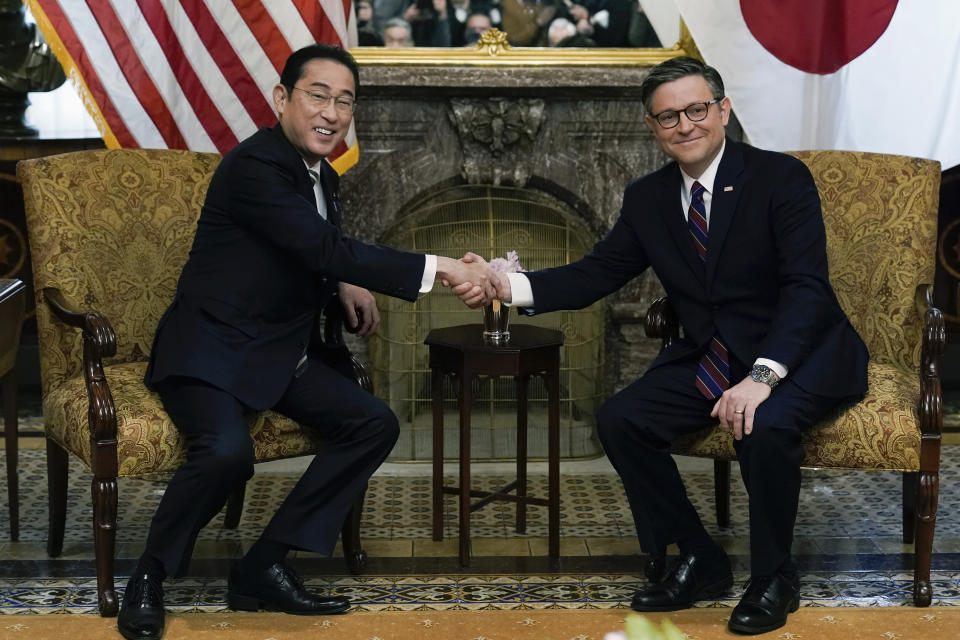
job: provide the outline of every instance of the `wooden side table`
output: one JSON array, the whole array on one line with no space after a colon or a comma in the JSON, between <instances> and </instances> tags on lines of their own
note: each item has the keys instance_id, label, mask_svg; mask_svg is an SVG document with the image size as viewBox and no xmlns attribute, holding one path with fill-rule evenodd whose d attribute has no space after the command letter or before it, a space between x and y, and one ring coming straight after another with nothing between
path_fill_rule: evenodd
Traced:
<instances>
[{"instance_id":1,"label":"wooden side table","mask_svg":"<svg viewBox=\"0 0 960 640\"><path fill-rule=\"evenodd\" d=\"M526 505L548 506L549 558L559 559L559 364L562 332L528 325L511 326L508 344L493 346L483 342L481 324L433 329L424 340L429 347L429 362L432 372L433 438L433 539L439 541L443 536L443 493L459 494L459 558L462 566L470 566L470 514L494 500L516 502L516 530L521 533L526 530ZM515 377L517 392L517 479L493 493L470 489L471 382L475 376ZM548 393L548 498L527 496L527 390L531 375L543 375ZM443 487L443 409L442 380L445 375L454 375L459 381L458 401L460 414L459 449L459 487ZM480 499L471 504L471 497Z\"/></svg>"},{"instance_id":2,"label":"wooden side table","mask_svg":"<svg viewBox=\"0 0 960 640\"><path fill-rule=\"evenodd\" d=\"M24 294L24 283L16 279L0 279L0 384L2 388L9 512L11 540L17 541L19 537L18 445L17 388L16 369L16 361L24 315L26 298Z\"/></svg>"}]
</instances>

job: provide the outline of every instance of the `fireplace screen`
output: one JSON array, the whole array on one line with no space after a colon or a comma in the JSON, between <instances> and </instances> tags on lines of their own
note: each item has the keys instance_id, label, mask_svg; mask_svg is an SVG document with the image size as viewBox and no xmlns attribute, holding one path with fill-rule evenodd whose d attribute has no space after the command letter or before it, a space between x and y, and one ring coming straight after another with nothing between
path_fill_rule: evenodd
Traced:
<instances>
[{"instance_id":1,"label":"fireplace screen","mask_svg":"<svg viewBox=\"0 0 960 640\"><path fill-rule=\"evenodd\" d=\"M387 245L457 258L469 250L488 259L516 250L525 269L534 270L565 264L586 255L595 239L571 208L552 197L532 190L487 186L458 186L429 194L405 209L380 240ZM387 401L400 420L401 435L390 461L424 461L432 459L432 427L431 380L425 338L430 329L481 322L480 311L469 309L439 284L414 304L378 295L382 318L381 327L369 346L376 394ZM513 313L510 323L530 324L562 330L566 341L561 352L561 455L567 459L593 457L602 453L595 434L595 418L602 392L604 356L604 308L601 300L587 309L551 313L531 318ZM472 412L472 458L482 460L512 460L516 454L516 411L513 379L478 378L473 381L475 402ZM546 390L542 379L534 376L529 387L528 451L531 458L545 458L547 453ZM455 460L458 450L458 414L453 381L446 379L444 391L445 427L445 456Z\"/></svg>"}]
</instances>

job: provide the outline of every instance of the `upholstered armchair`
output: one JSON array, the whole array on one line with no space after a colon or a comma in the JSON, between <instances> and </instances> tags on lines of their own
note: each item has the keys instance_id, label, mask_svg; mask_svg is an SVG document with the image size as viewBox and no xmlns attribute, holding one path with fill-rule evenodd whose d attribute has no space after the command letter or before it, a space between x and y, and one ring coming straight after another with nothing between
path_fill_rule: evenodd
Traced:
<instances>
[{"instance_id":1,"label":"upholstered armchair","mask_svg":"<svg viewBox=\"0 0 960 640\"><path fill-rule=\"evenodd\" d=\"M945 344L944 320L931 300L934 271L940 170L938 162L899 156L837 151L807 151L793 153L811 169L822 201L831 282L845 312L869 349L868 392L862 401L830 416L805 434L805 467L896 471L903 472L903 539L915 543L913 599L917 607L931 604L930 566L937 505L942 417L938 363ZM714 425L674 443L674 453L715 459L717 522L722 528L729 525L729 491L730 461L736 459L731 436ZM666 297L652 304L646 316L646 335L663 340L663 347L678 336L678 321ZM662 559L654 557L648 562L647 573L655 577L662 569Z\"/></svg>"},{"instance_id":2,"label":"upholstered armchair","mask_svg":"<svg viewBox=\"0 0 960 640\"><path fill-rule=\"evenodd\" d=\"M93 518L99 609L102 616L116 616L118 605L114 585L114 559L118 504L118 477L162 477L173 473L184 459L184 443L155 394L142 383L155 330L174 294L180 272L190 249L205 194L220 155L168 150L99 150L79 152L20 162L17 171L23 185L26 217L34 270L50 503L49 556L61 554L65 523L68 454L78 457L92 472ZM251 416L250 427L257 463L316 453L324 444L310 429L270 410ZM360 508L357 504L342 531L343 547L350 569L358 573L365 559L358 535ZM340 306L336 299L326 311L325 340L342 344ZM242 487L228 502L225 527L237 526L243 499ZM353 360L357 380L369 390L371 382L358 361Z\"/></svg>"}]
</instances>

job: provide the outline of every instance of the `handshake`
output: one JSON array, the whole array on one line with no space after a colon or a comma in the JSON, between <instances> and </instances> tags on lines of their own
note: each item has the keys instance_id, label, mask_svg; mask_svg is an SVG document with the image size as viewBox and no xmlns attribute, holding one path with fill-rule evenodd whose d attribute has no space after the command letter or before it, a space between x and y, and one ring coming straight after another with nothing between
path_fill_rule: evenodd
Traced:
<instances>
[{"instance_id":1,"label":"handshake","mask_svg":"<svg viewBox=\"0 0 960 640\"><path fill-rule=\"evenodd\" d=\"M450 287L453 294L457 296L470 308L475 308L489 304L495 299L510 302L512 298L509 280L504 273L498 273L481 257L469 251L459 260L438 255L437 275L445 287Z\"/></svg>"}]
</instances>

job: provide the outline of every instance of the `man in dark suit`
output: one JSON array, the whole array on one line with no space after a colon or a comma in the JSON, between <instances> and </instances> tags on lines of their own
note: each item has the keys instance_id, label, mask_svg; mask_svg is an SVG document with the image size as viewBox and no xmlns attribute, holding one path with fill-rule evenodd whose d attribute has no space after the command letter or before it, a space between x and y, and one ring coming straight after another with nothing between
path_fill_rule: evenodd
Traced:
<instances>
[{"instance_id":1,"label":"man in dark suit","mask_svg":"<svg viewBox=\"0 0 960 640\"><path fill-rule=\"evenodd\" d=\"M717 71L691 58L676 58L654 68L641 87L647 125L674 162L629 184L625 191L621 213L610 233L585 258L566 266L524 274L508 274L504 299L532 314L586 306L615 291L650 266L654 269L670 298L683 328L683 337L663 352L642 377L611 398L598 413L598 434L609 458L622 478L643 551L661 556L668 545L677 543L681 555L661 583L644 587L633 597L632 608L642 611L667 611L690 607L695 600L718 597L733 585L729 561L723 549L710 539L687 495L668 447L679 435L701 429L713 416L733 437L749 499L752 578L728 625L736 632L760 633L780 627L799 602L797 571L790 554L800 486L801 434L837 405L865 394L868 352L839 305L828 279L825 233L817 190L807 167L793 157L757 149L724 137L731 107Z\"/></svg>"},{"instance_id":2,"label":"man in dark suit","mask_svg":"<svg viewBox=\"0 0 960 640\"><path fill-rule=\"evenodd\" d=\"M175 299L159 322L145 383L156 391L187 444L187 460L172 477L153 519L145 550L127 586L117 626L126 638L161 638L164 626L163 579L186 571L197 533L221 508L232 489L253 475L253 449L245 414L270 408L313 428L328 441L245 556L230 572L228 606L242 610L268 609L300 614L341 613L350 607L346 598L311 595L283 560L290 548L330 555L347 514L370 476L384 460L398 437L398 420L386 405L339 372L341 366L308 348L319 312L337 293L350 327L363 337L372 334L380 319L371 290L411 301L432 287L435 278L470 288L473 307L493 297L496 279L486 266L359 242L341 234L337 174L324 158L343 140L350 125L357 96L358 68L351 55L335 47L314 45L292 53L272 93L280 124L254 133L225 156L210 183L191 252L180 278Z\"/></svg>"}]
</instances>

